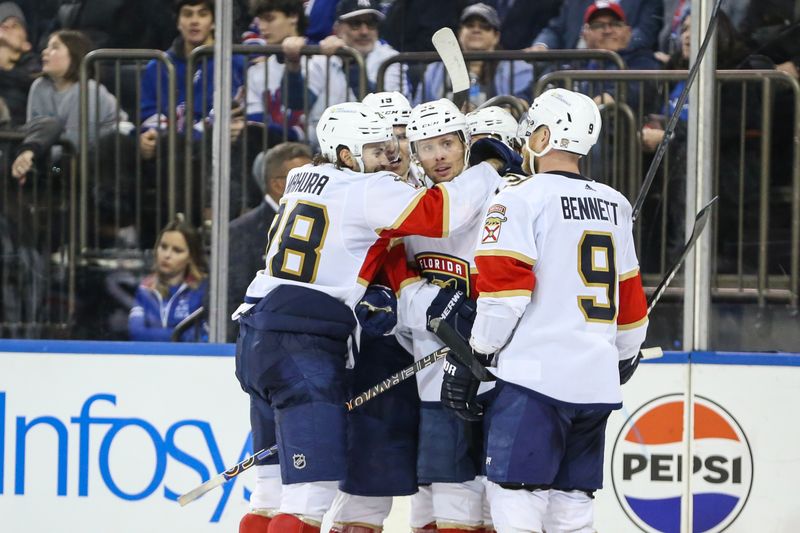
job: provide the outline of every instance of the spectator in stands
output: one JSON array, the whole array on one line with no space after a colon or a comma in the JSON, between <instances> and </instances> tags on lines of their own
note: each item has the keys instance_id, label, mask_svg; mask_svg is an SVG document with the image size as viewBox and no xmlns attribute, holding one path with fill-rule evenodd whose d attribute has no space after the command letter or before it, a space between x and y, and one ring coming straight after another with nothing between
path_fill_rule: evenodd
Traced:
<instances>
[{"instance_id":1,"label":"spectator in stands","mask_svg":"<svg viewBox=\"0 0 800 533\"><path fill-rule=\"evenodd\" d=\"M720 247L717 268L719 273L733 263L737 250L730 250L739 240L735 233L738 226L737 214L741 207L744 218L745 243L757 243L758 213L759 162L770 154L761 153L761 87L752 82L746 85L747 107L743 106L742 86L737 84L722 84L719 94L718 158L720 182L720 205L718 209L720 236L717 240ZM686 183L689 99L682 108L667 155L669 167L667 214L667 263L671 264L683 247L686 209ZM721 9L716 29L717 51L717 69L763 69L771 66L763 57L750 54L742 38L736 31L726 13ZM685 80L675 84L669 95L669 104L662 112L661 123L654 117L641 131L642 146L646 152L654 152L664 137L664 123L673 112L680 94L685 86ZM687 69L689 63L691 14L687 12L681 23L681 48L672 57L667 67L673 69ZM758 257L754 248L745 252L745 258ZM738 206L741 186L745 205ZM744 163L744 175L740 176L739 159ZM742 183L730 183L739 176ZM739 153L742 146L744 154Z\"/></svg>"},{"instance_id":2,"label":"spectator in stands","mask_svg":"<svg viewBox=\"0 0 800 533\"><path fill-rule=\"evenodd\" d=\"M69 30L62 30L53 34L49 39L47 48L42 52L43 75L32 84L28 100L27 113L28 124L46 117L57 120L60 127L59 133L77 149L80 142L80 96L79 69L82 59L91 49L91 43L82 33ZM116 98L101 84L89 79L89 116L90 123L97 119L101 136L115 131L120 121L128 120L126 114L120 110L118 115ZM24 184L26 174L31 170L36 149L26 147L27 139L12 166L12 175ZM89 127L89 143L93 146L96 142L95 133L97 128ZM40 148L42 152L49 148L46 143Z\"/></svg>"},{"instance_id":3,"label":"spectator in stands","mask_svg":"<svg viewBox=\"0 0 800 533\"><path fill-rule=\"evenodd\" d=\"M287 174L293 169L311 162L312 154L310 148L305 144L293 142L280 143L264 153L260 166L264 195L262 203L256 208L230 222L229 237L228 301L229 316L243 302L246 291L255 273L265 267L265 254L270 226L279 208L279 203L284 191ZM229 323L227 339L231 342L235 341L237 328Z\"/></svg>"},{"instance_id":4,"label":"spectator in stands","mask_svg":"<svg viewBox=\"0 0 800 533\"><path fill-rule=\"evenodd\" d=\"M531 65L523 61L469 61L468 68L471 82L469 98L470 110L497 94L511 94L525 99L529 98L529 87L533 79L533 71ZM461 15L458 36L459 42L464 52L477 51L496 51L501 38L499 17L493 8L483 3L476 3L465 8ZM427 66L423 81L416 91L415 102L420 103L446 97L452 93L449 84L449 78L441 61Z\"/></svg>"},{"instance_id":5,"label":"spectator in stands","mask_svg":"<svg viewBox=\"0 0 800 533\"><path fill-rule=\"evenodd\" d=\"M259 38L248 41L254 44L282 45L283 55L271 55L265 59L254 63L247 71L247 87L246 114L249 121L264 123L279 136L283 136L284 121L288 130L288 139L293 140L304 137L302 116L303 112L303 80L301 72L299 49L306 44L306 39L303 35L307 24L302 0L258 0L255 4L254 9L259 31Z\"/></svg>"},{"instance_id":6,"label":"spectator in stands","mask_svg":"<svg viewBox=\"0 0 800 533\"><path fill-rule=\"evenodd\" d=\"M485 3L494 7L497 11L501 21L501 44L503 49L510 50L517 50L526 48L545 26L549 20L557 15L561 4L561 0L486 0Z\"/></svg>"},{"instance_id":7,"label":"spectator in stands","mask_svg":"<svg viewBox=\"0 0 800 533\"><path fill-rule=\"evenodd\" d=\"M778 70L785 72L796 79L800 79L800 7L795 0L778 0L766 1L750 0L741 23L738 27L739 34L747 38L750 46L755 52L766 56L774 62Z\"/></svg>"},{"instance_id":8,"label":"spectator in stands","mask_svg":"<svg viewBox=\"0 0 800 533\"><path fill-rule=\"evenodd\" d=\"M549 21L547 27L542 30L534 40L531 50L584 48L578 40L581 36L583 16L587 9L595 0L564 0L558 15ZM654 50L661 25L663 9L662 0L620 0L619 3L627 16L627 20L632 29L630 41L628 47L631 50L637 49Z\"/></svg>"},{"instance_id":9,"label":"spectator in stands","mask_svg":"<svg viewBox=\"0 0 800 533\"><path fill-rule=\"evenodd\" d=\"M198 60L192 86L185 87L187 59L195 48L214 43L214 0L177 0L175 5L177 10L177 27L180 33L167 52L175 67L175 75L177 115L177 125L179 132L191 127L199 132L203 129L213 106L213 58L209 58L207 63ZM144 119L139 143L143 159L151 159L155 154L159 136L158 131L167 127L168 105L168 77L158 61L154 60L146 66L142 79L141 114ZM244 59L240 56L234 56L232 68L232 94L236 94L242 85L244 72ZM244 117L231 123L231 135L235 142L244 127ZM194 102L192 111L184 109L188 90L193 90ZM160 88L158 85L160 69ZM160 94L160 107L158 99Z\"/></svg>"},{"instance_id":10,"label":"spectator in stands","mask_svg":"<svg viewBox=\"0 0 800 533\"><path fill-rule=\"evenodd\" d=\"M378 68L385 60L397 54L391 46L379 41L378 26L383 17L378 0L340 0L337 6L337 21L334 26L335 34L322 40L320 46L325 54L333 54L343 46L351 47L364 56L367 78L366 93L375 92ZM328 58L322 55L313 57L309 64L307 73L310 111L309 134L313 133L316 124L324 109L333 104L359 99L359 69L355 61L349 61L349 67L339 56ZM386 70L384 87L384 91L397 91L404 94L408 93L404 67L396 63Z\"/></svg>"},{"instance_id":11,"label":"spectator in stands","mask_svg":"<svg viewBox=\"0 0 800 533\"><path fill-rule=\"evenodd\" d=\"M10 114L10 127L22 125L26 118L25 112L28 95L35 74L40 71L41 65L36 54L32 52L32 46L28 39L26 21L22 11L15 2L1 2L0 7L0 100L5 104Z\"/></svg>"},{"instance_id":12,"label":"spectator in stands","mask_svg":"<svg viewBox=\"0 0 800 533\"><path fill-rule=\"evenodd\" d=\"M199 234L179 217L176 221L170 223L160 232L155 249L155 262L152 274L145 278L137 289L135 297L136 305L131 309L129 317L129 332L131 340L142 341L170 341L175 328L192 313L204 305L208 289L206 262ZM200 320L197 325L186 330L180 338L183 342L200 341L206 342L208 338L206 320Z\"/></svg>"},{"instance_id":13,"label":"spectator in stands","mask_svg":"<svg viewBox=\"0 0 800 533\"><path fill-rule=\"evenodd\" d=\"M641 48L628 48L632 35L632 30L627 21L625 12L620 4L606 0L597 0L585 10L582 37L587 49L607 50L618 53L622 58L627 68L635 70L648 70L661 68L652 51ZM581 89L585 94L598 95L594 97L597 104L613 104L616 91L615 82L604 82L600 88L596 86ZM637 110L641 83L630 83L627 103L632 109ZM604 61L590 60L585 67L588 70L616 70L616 65ZM645 95L652 94L652 91L644 91Z\"/></svg>"}]
</instances>

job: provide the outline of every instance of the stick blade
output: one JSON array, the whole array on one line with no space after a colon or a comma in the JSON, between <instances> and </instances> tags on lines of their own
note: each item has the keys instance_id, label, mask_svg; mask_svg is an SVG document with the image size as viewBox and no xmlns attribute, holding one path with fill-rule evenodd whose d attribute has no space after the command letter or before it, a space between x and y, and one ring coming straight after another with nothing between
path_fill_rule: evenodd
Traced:
<instances>
[{"instance_id":1,"label":"stick blade","mask_svg":"<svg viewBox=\"0 0 800 533\"><path fill-rule=\"evenodd\" d=\"M454 33L450 28L445 27L436 31L432 37L432 44L441 58L450 78L454 94L469 90L470 85L469 77L465 61L458 42Z\"/></svg>"},{"instance_id":2,"label":"stick blade","mask_svg":"<svg viewBox=\"0 0 800 533\"><path fill-rule=\"evenodd\" d=\"M706 226L714 205L719 197L714 197L697 213L691 234L684 247L683 251L654 292L648 304L648 314L658 301L677 273L680 269L684 261L701 235Z\"/></svg>"},{"instance_id":3,"label":"stick blade","mask_svg":"<svg viewBox=\"0 0 800 533\"><path fill-rule=\"evenodd\" d=\"M182 506L184 506L200 497L225 482L225 477L221 473L205 482L199 486L185 494L181 495L178 499L178 503Z\"/></svg>"}]
</instances>

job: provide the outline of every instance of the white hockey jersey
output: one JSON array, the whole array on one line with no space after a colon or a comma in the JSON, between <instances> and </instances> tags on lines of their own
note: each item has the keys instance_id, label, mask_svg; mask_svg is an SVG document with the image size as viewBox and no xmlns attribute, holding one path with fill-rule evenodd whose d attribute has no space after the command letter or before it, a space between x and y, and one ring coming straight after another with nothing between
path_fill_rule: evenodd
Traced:
<instances>
[{"instance_id":1,"label":"white hockey jersey","mask_svg":"<svg viewBox=\"0 0 800 533\"><path fill-rule=\"evenodd\" d=\"M647 325L647 308L633 242L630 204L618 191L567 171L534 175L500 192L487 210L476 252L476 261L480 274L478 281L478 315L473 328L471 345L483 354L498 351L495 373L500 379L524 386L560 404L617 408L622 404L617 361L635 356L645 337Z\"/></svg>"},{"instance_id":2,"label":"white hockey jersey","mask_svg":"<svg viewBox=\"0 0 800 533\"><path fill-rule=\"evenodd\" d=\"M482 164L486 171L472 179L439 185L432 189L418 189L404 182L395 174L388 172L365 174L337 168L330 164L315 166L309 164L291 171L287 177L285 192L270 230L265 269L257 273L247 290L246 302L253 303L279 285L288 284L307 286L323 292L353 307L363 295L365 289L381 265L392 238L416 234L442 237L458 231L472 220L475 212L496 187L498 176L489 164Z\"/></svg>"},{"instance_id":3,"label":"white hockey jersey","mask_svg":"<svg viewBox=\"0 0 800 533\"><path fill-rule=\"evenodd\" d=\"M437 336L426 329L426 310L441 287L453 287L461 290L474 299L477 272L474 261L475 237L482 226L485 210L493 196L489 195L473 214L468 223L445 238L433 238L417 236L405 237L404 242L406 261L415 266L420 279L412 284L407 284L400 293L398 305L398 333L401 344L418 360L444 346ZM420 398L424 401L440 401L443 361L439 361L416 374ZM476 174L489 174L494 172L484 164L467 169L452 182L480 179ZM498 175L496 183L499 188L504 183ZM480 391L488 390L492 386L485 384Z\"/></svg>"}]
</instances>

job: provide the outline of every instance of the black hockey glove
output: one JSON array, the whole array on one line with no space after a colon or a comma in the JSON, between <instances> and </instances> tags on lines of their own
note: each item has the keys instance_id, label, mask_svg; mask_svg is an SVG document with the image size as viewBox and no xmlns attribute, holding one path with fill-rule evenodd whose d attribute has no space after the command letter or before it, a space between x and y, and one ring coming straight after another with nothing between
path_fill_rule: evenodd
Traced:
<instances>
[{"instance_id":1,"label":"black hockey glove","mask_svg":"<svg viewBox=\"0 0 800 533\"><path fill-rule=\"evenodd\" d=\"M618 365L619 369L620 384L622 385L628 382L638 367L639 363L642 358L641 352L632 358L619 361Z\"/></svg>"},{"instance_id":2,"label":"black hockey glove","mask_svg":"<svg viewBox=\"0 0 800 533\"><path fill-rule=\"evenodd\" d=\"M392 290L385 286L376 284L368 287L362 299L355 308L356 316L362 328L363 334L372 339L390 334L397 322L397 300Z\"/></svg>"},{"instance_id":3,"label":"black hockey glove","mask_svg":"<svg viewBox=\"0 0 800 533\"><path fill-rule=\"evenodd\" d=\"M427 329L430 331L435 331L431 328L430 321L435 318L440 318L456 331L459 337L468 344L471 334L472 326L476 316L476 306L475 302L469 299L463 291L451 288L441 288L429 307L426 313L427 317Z\"/></svg>"},{"instance_id":4,"label":"black hockey glove","mask_svg":"<svg viewBox=\"0 0 800 533\"><path fill-rule=\"evenodd\" d=\"M502 176L508 173L523 174L522 165L522 158L518 153L502 142L493 138L484 138L475 142L470 148L469 165L472 166L491 158L496 158L504 162L504 167L497 172Z\"/></svg>"},{"instance_id":5,"label":"black hockey glove","mask_svg":"<svg viewBox=\"0 0 800 533\"><path fill-rule=\"evenodd\" d=\"M461 419L472 422L480 421L484 413L483 405L476 400L478 390L480 382L472 373L468 367L462 364L450 353L446 358L443 366L444 374L441 392L441 401L444 408L450 410ZM492 356L473 352L477 359L486 367Z\"/></svg>"}]
</instances>

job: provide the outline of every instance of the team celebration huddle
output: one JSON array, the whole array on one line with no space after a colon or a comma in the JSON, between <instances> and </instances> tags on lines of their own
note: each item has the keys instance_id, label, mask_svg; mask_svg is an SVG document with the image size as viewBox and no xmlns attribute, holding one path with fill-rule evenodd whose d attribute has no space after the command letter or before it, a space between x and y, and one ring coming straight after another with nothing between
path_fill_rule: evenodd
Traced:
<instances>
[{"instance_id":1,"label":"team celebration huddle","mask_svg":"<svg viewBox=\"0 0 800 533\"><path fill-rule=\"evenodd\" d=\"M418 533L471 531L526 532L593 532L593 493L602 488L605 425L610 412L621 407L621 386L635 370L646 332L648 311L633 243L631 205L621 193L580 173L579 162L597 141L602 126L597 104L584 94L555 88L536 97L519 124L505 108L488 106L465 115L451 100L441 99L412 106L397 92L371 93L363 101L332 105L323 112L316 129L320 152L311 163L290 171L279 209L270 228L265 267L254 275L244 302L233 315L239 326L235 373L250 399L254 451L257 481L239 532L318 532L327 512L337 533L381 532L395 496L411 496L410 529Z\"/></svg>"}]
</instances>

